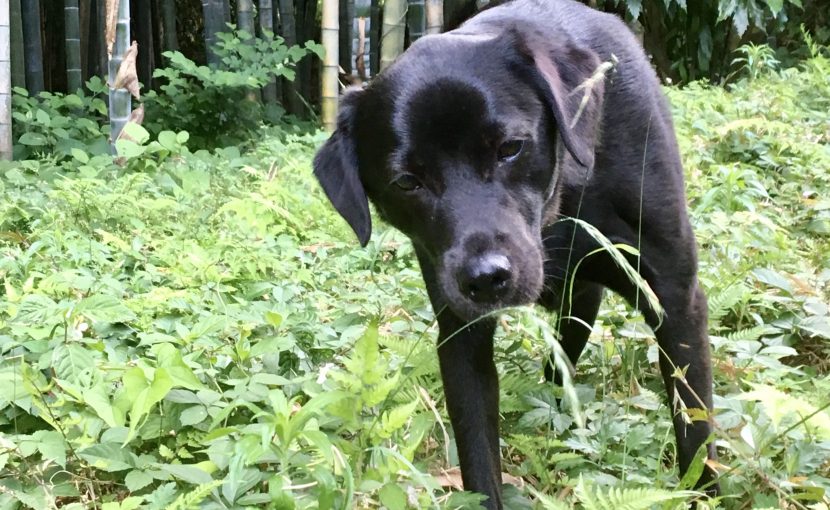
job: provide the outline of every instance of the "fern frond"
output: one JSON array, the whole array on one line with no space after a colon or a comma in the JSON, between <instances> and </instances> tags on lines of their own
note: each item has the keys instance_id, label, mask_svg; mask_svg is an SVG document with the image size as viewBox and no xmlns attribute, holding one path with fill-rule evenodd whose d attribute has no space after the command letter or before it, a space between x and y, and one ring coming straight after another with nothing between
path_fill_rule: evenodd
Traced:
<instances>
[{"instance_id":1,"label":"fern frond","mask_svg":"<svg viewBox=\"0 0 830 510\"><path fill-rule=\"evenodd\" d=\"M166 510L198 510L200 504L213 490L222 485L223 481L221 480L214 480L212 482L200 485L191 491L180 495L176 500L166 507Z\"/></svg>"},{"instance_id":2,"label":"fern frond","mask_svg":"<svg viewBox=\"0 0 830 510\"><path fill-rule=\"evenodd\" d=\"M753 341L757 340L763 335L768 333L772 329L767 325L752 326L754 327L745 328L732 332L726 335L726 339L731 343L742 341Z\"/></svg>"},{"instance_id":3,"label":"fern frond","mask_svg":"<svg viewBox=\"0 0 830 510\"><path fill-rule=\"evenodd\" d=\"M581 477L579 482L575 489L575 494L585 510L650 510L653 505L675 501L687 500L692 497L698 496L698 493L691 491L671 491L646 487L635 488L615 487L606 489L588 486Z\"/></svg>"},{"instance_id":4,"label":"fern frond","mask_svg":"<svg viewBox=\"0 0 830 510\"><path fill-rule=\"evenodd\" d=\"M710 322L714 324L724 317L729 311L743 299L748 290L744 284L738 283L725 288L716 293L710 292L708 296L708 310Z\"/></svg>"}]
</instances>

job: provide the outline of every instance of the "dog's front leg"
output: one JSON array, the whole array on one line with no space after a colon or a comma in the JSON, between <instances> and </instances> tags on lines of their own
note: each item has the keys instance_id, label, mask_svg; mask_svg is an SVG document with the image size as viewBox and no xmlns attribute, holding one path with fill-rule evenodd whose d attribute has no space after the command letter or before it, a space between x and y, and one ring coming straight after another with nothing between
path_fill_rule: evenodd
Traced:
<instances>
[{"instance_id":1,"label":"dog's front leg","mask_svg":"<svg viewBox=\"0 0 830 510\"><path fill-rule=\"evenodd\" d=\"M493 359L493 338L494 322L491 318L466 327L454 321L442 321L439 315L440 334L438 350L441 372L449 414L455 435L463 481L465 489L484 494L489 498L484 504L489 509L502 509L500 492L501 476L498 425L498 376ZM446 327L447 323L452 323L451 327Z\"/></svg>"},{"instance_id":2,"label":"dog's front leg","mask_svg":"<svg viewBox=\"0 0 830 510\"><path fill-rule=\"evenodd\" d=\"M438 351L440 367L449 415L455 436L464 488L489 497L483 504L487 509L498 510L502 509L501 492L501 475L498 424L499 391L497 370L493 358L493 337L496 321L492 316L467 323L455 316L447 306L437 283L432 265L423 258L419 257L425 281L439 325Z\"/></svg>"}]
</instances>

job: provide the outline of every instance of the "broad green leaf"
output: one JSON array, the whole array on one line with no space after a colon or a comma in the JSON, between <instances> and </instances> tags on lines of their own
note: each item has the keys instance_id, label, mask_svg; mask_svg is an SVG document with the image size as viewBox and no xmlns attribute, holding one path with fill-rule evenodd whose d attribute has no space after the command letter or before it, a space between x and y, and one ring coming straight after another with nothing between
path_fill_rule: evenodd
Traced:
<instances>
[{"instance_id":1,"label":"broad green leaf","mask_svg":"<svg viewBox=\"0 0 830 510\"><path fill-rule=\"evenodd\" d=\"M179 419L182 425L194 425L200 423L206 419L208 415L206 407L202 405L196 405L183 410L179 416Z\"/></svg>"},{"instance_id":2,"label":"broad green leaf","mask_svg":"<svg viewBox=\"0 0 830 510\"><path fill-rule=\"evenodd\" d=\"M86 348L81 345L70 343L68 344L60 344L52 351L52 366L55 372L56 377L78 385L84 385L85 381L81 377L84 373L88 374L95 369L96 364L94 358ZM84 379L88 380L88 376Z\"/></svg>"},{"instance_id":3,"label":"broad green leaf","mask_svg":"<svg viewBox=\"0 0 830 510\"><path fill-rule=\"evenodd\" d=\"M381 503L390 510L405 510L407 507L407 498L406 493L400 486L393 482L389 482L381 488L378 494Z\"/></svg>"},{"instance_id":4,"label":"broad green leaf","mask_svg":"<svg viewBox=\"0 0 830 510\"><path fill-rule=\"evenodd\" d=\"M116 443L100 443L81 450L78 455L92 466L98 469L110 472L114 472L126 470L134 467L136 458L129 450Z\"/></svg>"},{"instance_id":5,"label":"broad green leaf","mask_svg":"<svg viewBox=\"0 0 830 510\"><path fill-rule=\"evenodd\" d=\"M770 385L755 383L748 383L754 390L742 393L736 397L742 400L755 400L762 403L765 411L772 421L773 426L780 430L802 421L804 422L802 430L807 429L813 434L825 440L830 439L830 414L826 408L823 410L791 393L786 393Z\"/></svg>"},{"instance_id":6,"label":"broad green leaf","mask_svg":"<svg viewBox=\"0 0 830 510\"><path fill-rule=\"evenodd\" d=\"M66 467L66 453L67 447L62 434L56 431L39 431L33 435L37 442L37 448L45 460L46 459L52 460L62 467Z\"/></svg>"},{"instance_id":7,"label":"broad green leaf","mask_svg":"<svg viewBox=\"0 0 830 510\"><path fill-rule=\"evenodd\" d=\"M33 146L41 146L46 145L47 141L46 137L38 133L28 132L20 136L18 142L24 145Z\"/></svg>"},{"instance_id":8,"label":"broad green leaf","mask_svg":"<svg viewBox=\"0 0 830 510\"><path fill-rule=\"evenodd\" d=\"M149 485L153 482L153 477L144 471L140 470L131 470L125 477L124 482L130 492L135 492Z\"/></svg>"},{"instance_id":9,"label":"broad green leaf","mask_svg":"<svg viewBox=\"0 0 830 510\"><path fill-rule=\"evenodd\" d=\"M125 372L123 379L127 397L133 402L130 411L130 433L124 443L128 442L134 435L141 422L155 405L163 399L174 385L172 380L165 368L159 368L154 371L153 380L148 381L142 369L138 367L134 367Z\"/></svg>"},{"instance_id":10,"label":"broad green leaf","mask_svg":"<svg viewBox=\"0 0 830 510\"><path fill-rule=\"evenodd\" d=\"M199 380L188 365L184 361L182 356L178 349L173 345L168 343L155 344L152 349L155 353L157 359L158 367L165 369L175 387L184 387L193 390L204 389L204 385Z\"/></svg>"},{"instance_id":11,"label":"broad green leaf","mask_svg":"<svg viewBox=\"0 0 830 510\"><path fill-rule=\"evenodd\" d=\"M169 473L177 478L192 484L204 484L212 482L213 480L210 474L195 465L173 464L159 464L158 468Z\"/></svg>"},{"instance_id":12,"label":"broad green leaf","mask_svg":"<svg viewBox=\"0 0 830 510\"><path fill-rule=\"evenodd\" d=\"M87 164L89 161L89 155L85 151L76 148L72 148L71 151L72 156L78 161L83 164Z\"/></svg>"},{"instance_id":13,"label":"broad green leaf","mask_svg":"<svg viewBox=\"0 0 830 510\"><path fill-rule=\"evenodd\" d=\"M117 322L129 322L135 319L135 314L120 301L122 300L110 295L98 294L82 299L75 309L75 313L83 316L94 322L116 323Z\"/></svg>"}]
</instances>

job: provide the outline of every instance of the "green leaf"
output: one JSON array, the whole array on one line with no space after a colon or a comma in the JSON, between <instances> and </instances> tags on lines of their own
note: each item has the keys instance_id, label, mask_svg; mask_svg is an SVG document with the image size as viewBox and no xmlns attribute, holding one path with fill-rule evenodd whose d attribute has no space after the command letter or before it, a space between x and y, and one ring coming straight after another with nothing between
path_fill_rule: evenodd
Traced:
<instances>
[{"instance_id":1,"label":"green leaf","mask_svg":"<svg viewBox=\"0 0 830 510\"><path fill-rule=\"evenodd\" d=\"M37 109L35 116L38 123L43 125L47 127L51 125L51 120L48 113L41 109Z\"/></svg>"},{"instance_id":2,"label":"green leaf","mask_svg":"<svg viewBox=\"0 0 830 510\"><path fill-rule=\"evenodd\" d=\"M120 322L129 322L135 319L135 314L128 308L117 298L111 295L95 294L82 300L75 309L76 314L84 316L93 322L115 323Z\"/></svg>"},{"instance_id":3,"label":"green leaf","mask_svg":"<svg viewBox=\"0 0 830 510\"><path fill-rule=\"evenodd\" d=\"M128 490L131 492L135 492L149 485L153 482L153 477L144 471L140 470L132 470L126 475L124 480Z\"/></svg>"},{"instance_id":4,"label":"green leaf","mask_svg":"<svg viewBox=\"0 0 830 510\"><path fill-rule=\"evenodd\" d=\"M109 427L119 427L125 425L125 417L122 410L112 405L110 398L111 390L108 383L99 383L90 388L85 389L82 395L84 402L92 408L100 418L106 422Z\"/></svg>"},{"instance_id":5,"label":"green leaf","mask_svg":"<svg viewBox=\"0 0 830 510\"><path fill-rule=\"evenodd\" d=\"M378 494L381 503L390 510L405 510L407 506L407 499L406 492L394 482L389 482L381 488Z\"/></svg>"},{"instance_id":6,"label":"green leaf","mask_svg":"<svg viewBox=\"0 0 830 510\"><path fill-rule=\"evenodd\" d=\"M72 148L71 151L72 156L78 161L83 164L87 164L89 161L89 155L84 151L80 149L76 148Z\"/></svg>"},{"instance_id":7,"label":"green leaf","mask_svg":"<svg viewBox=\"0 0 830 510\"><path fill-rule=\"evenodd\" d=\"M146 150L146 147L140 145L130 140L119 138L115 143L117 155L129 160L133 159L144 154Z\"/></svg>"},{"instance_id":8,"label":"green leaf","mask_svg":"<svg viewBox=\"0 0 830 510\"><path fill-rule=\"evenodd\" d=\"M186 482L194 484L204 484L212 482L213 480L210 474L195 465L171 464L159 464L158 468Z\"/></svg>"},{"instance_id":9,"label":"green leaf","mask_svg":"<svg viewBox=\"0 0 830 510\"><path fill-rule=\"evenodd\" d=\"M47 144L47 140L46 137L38 133L31 132L27 132L20 136L18 142L24 145L31 146L42 146Z\"/></svg>"},{"instance_id":10,"label":"green leaf","mask_svg":"<svg viewBox=\"0 0 830 510\"><path fill-rule=\"evenodd\" d=\"M58 379L62 379L78 385L83 385L84 381L81 376L86 373L88 379L88 374L95 368L96 364L94 359L89 351L81 345L75 344L59 344L52 353L52 366Z\"/></svg>"},{"instance_id":11,"label":"green leaf","mask_svg":"<svg viewBox=\"0 0 830 510\"><path fill-rule=\"evenodd\" d=\"M56 431L38 431L33 436L37 441L37 448L45 460L46 459L52 460L62 467L66 467L66 451L67 447L62 434Z\"/></svg>"},{"instance_id":12,"label":"green leaf","mask_svg":"<svg viewBox=\"0 0 830 510\"><path fill-rule=\"evenodd\" d=\"M193 425L200 423L206 419L208 415L206 407L202 405L196 405L183 410L179 416L179 420L181 424L186 426Z\"/></svg>"},{"instance_id":13,"label":"green leaf","mask_svg":"<svg viewBox=\"0 0 830 510\"><path fill-rule=\"evenodd\" d=\"M124 127L121 136L127 135L136 143L140 145L144 144L150 139L150 135L148 131L143 127L141 125L134 122L128 122Z\"/></svg>"},{"instance_id":14,"label":"green leaf","mask_svg":"<svg viewBox=\"0 0 830 510\"><path fill-rule=\"evenodd\" d=\"M176 347L168 343L154 344L152 349L155 353L157 360L158 367L166 369L167 373L171 379L174 387L183 387L194 390L204 389L204 385L199 380L188 365L184 361L182 355Z\"/></svg>"},{"instance_id":15,"label":"green leaf","mask_svg":"<svg viewBox=\"0 0 830 510\"><path fill-rule=\"evenodd\" d=\"M784 0L766 0L766 2L773 14L777 16L779 12L783 11L784 4Z\"/></svg>"},{"instance_id":16,"label":"green leaf","mask_svg":"<svg viewBox=\"0 0 830 510\"><path fill-rule=\"evenodd\" d=\"M101 443L89 447L77 453L92 466L96 468L109 472L115 472L129 469L135 467L136 457L129 450L116 443Z\"/></svg>"},{"instance_id":17,"label":"green leaf","mask_svg":"<svg viewBox=\"0 0 830 510\"><path fill-rule=\"evenodd\" d=\"M642 10L642 0L626 0L626 4L628 9L631 14L632 18L638 19L640 14Z\"/></svg>"},{"instance_id":18,"label":"green leaf","mask_svg":"<svg viewBox=\"0 0 830 510\"><path fill-rule=\"evenodd\" d=\"M281 325L283 320L283 316L276 312L272 312L270 311L265 313L266 322L273 327L277 328Z\"/></svg>"},{"instance_id":19,"label":"green leaf","mask_svg":"<svg viewBox=\"0 0 830 510\"><path fill-rule=\"evenodd\" d=\"M177 137L175 132L166 130L160 132L158 136L158 141L162 146L171 151L175 151L178 147Z\"/></svg>"},{"instance_id":20,"label":"green leaf","mask_svg":"<svg viewBox=\"0 0 830 510\"><path fill-rule=\"evenodd\" d=\"M159 368L154 371L152 383L148 381L142 369L138 367L134 367L125 372L123 379L127 399L132 401L130 413L130 432L126 439L125 444L134 436L136 430L143 419L157 403L161 401L174 386L173 382L165 368Z\"/></svg>"}]
</instances>

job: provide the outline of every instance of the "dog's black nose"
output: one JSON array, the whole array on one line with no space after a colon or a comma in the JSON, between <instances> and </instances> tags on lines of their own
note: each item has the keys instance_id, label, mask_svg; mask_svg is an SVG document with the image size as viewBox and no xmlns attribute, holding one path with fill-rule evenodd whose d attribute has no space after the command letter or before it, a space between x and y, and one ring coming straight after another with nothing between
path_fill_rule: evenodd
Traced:
<instances>
[{"instance_id":1,"label":"dog's black nose","mask_svg":"<svg viewBox=\"0 0 830 510\"><path fill-rule=\"evenodd\" d=\"M489 253L474 258L457 273L457 280L461 292L474 301L482 303L487 302L493 302L503 297L509 286L508 284L512 275L510 262L506 256L494 253Z\"/></svg>"}]
</instances>

